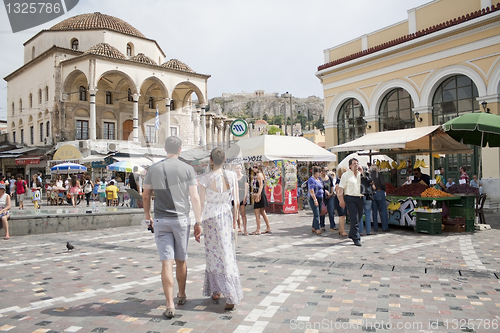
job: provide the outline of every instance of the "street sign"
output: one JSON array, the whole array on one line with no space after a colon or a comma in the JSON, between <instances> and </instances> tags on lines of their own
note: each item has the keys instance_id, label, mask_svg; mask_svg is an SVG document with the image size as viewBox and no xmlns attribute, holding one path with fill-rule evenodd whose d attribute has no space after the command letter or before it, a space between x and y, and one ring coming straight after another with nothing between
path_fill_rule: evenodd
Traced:
<instances>
[{"instance_id":1,"label":"street sign","mask_svg":"<svg viewBox=\"0 0 500 333\"><path fill-rule=\"evenodd\" d=\"M238 137L242 137L243 136L247 133L248 129L248 125L246 121L241 119L236 119L238 120L234 120L231 125L231 132L234 136Z\"/></svg>"}]
</instances>

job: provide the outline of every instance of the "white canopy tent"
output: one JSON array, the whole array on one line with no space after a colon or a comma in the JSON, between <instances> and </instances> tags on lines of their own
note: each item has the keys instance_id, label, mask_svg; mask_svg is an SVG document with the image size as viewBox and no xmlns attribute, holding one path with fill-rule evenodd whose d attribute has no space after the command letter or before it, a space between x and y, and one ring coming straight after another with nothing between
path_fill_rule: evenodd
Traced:
<instances>
[{"instance_id":1,"label":"white canopy tent","mask_svg":"<svg viewBox=\"0 0 500 333\"><path fill-rule=\"evenodd\" d=\"M396 153L403 154L430 154L438 153L445 154L452 154L471 153L472 149L451 138L448 134L441 130L441 126L429 126L423 127L372 133L366 134L360 138L331 148L332 152L371 150L389 149Z\"/></svg>"},{"instance_id":2,"label":"white canopy tent","mask_svg":"<svg viewBox=\"0 0 500 333\"><path fill-rule=\"evenodd\" d=\"M381 160L379 161L385 160L392 164L393 160L393 159L383 154L377 154L377 152L373 152L373 155L371 155L371 159L370 161L369 151L360 151L362 152L354 153L350 154L341 161L337 166L337 170L342 167L346 167L347 168L349 167L348 163L351 158L356 158L361 166L367 166L367 162L372 162L376 160Z\"/></svg>"},{"instance_id":3,"label":"white canopy tent","mask_svg":"<svg viewBox=\"0 0 500 333\"><path fill-rule=\"evenodd\" d=\"M264 135L255 137L243 139L238 141L226 151L226 163L236 163L280 160L285 159L303 161L336 161L336 156L325 149L310 141L302 137L298 137L269 135Z\"/></svg>"}]
</instances>

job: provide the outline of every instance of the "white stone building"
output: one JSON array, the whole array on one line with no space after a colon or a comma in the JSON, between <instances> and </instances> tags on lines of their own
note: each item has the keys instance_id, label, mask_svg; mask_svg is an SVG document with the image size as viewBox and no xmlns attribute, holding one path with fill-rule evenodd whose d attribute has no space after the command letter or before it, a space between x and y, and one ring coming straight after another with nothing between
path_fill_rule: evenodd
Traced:
<instances>
[{"instance_id":1,"label":"white stone building","mask_svg":"<svg viewBox=\"0 0 500 333\"><path fill-rule=\"evenodd\" d=\"M165 53L155 40L149 39L131 25L117 18L96 12L74 16L63 21L46 30L41 31L24 43L24 64L4 78L8 83L8 122L9 141L30 146L60 145L70 143L78 147L85 157L92 151L121 151L144 147L162 147L165 138L170 135L176 135L182 138L185 147L205 146L207 141L224 141L229 139L230 120L204 115L207 102L207 81L210 75L197 73L185 64L175 59L167 61ZM157 109L160 117L160 128L156 131L155 124Z\"/></svg>"}]
</instances>

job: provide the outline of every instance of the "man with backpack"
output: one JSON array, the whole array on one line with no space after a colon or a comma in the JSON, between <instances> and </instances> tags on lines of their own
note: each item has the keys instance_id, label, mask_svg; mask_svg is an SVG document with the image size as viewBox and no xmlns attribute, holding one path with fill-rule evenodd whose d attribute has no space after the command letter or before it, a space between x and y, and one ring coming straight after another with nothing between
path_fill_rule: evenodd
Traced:
<instances>
[{"instance_id":1,"label":"man with backpack","mask_svg":"<svg viewBox=\"0 0 500 333\"><path fill-rule=\"evenodd\" d=\"M22 179L22 175L21 174L17 174L17 179L14 186L14 190L11 194L11 196L13 196L15 192L17 200L19 204L19 209L23 209L24 211L24 199L25 195L27 192L27 185L26 181Z\"/></svg>"}]
</instances>

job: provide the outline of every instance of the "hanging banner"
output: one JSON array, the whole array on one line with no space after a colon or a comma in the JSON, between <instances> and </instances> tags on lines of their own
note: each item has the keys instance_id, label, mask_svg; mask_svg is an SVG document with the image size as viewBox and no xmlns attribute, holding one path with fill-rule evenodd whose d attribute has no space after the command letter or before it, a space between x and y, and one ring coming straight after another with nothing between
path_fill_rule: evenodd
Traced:
<instances>
[{"instance_id":1,"label":"hanging banner","mask_svg":"<svg viewBox=\"0 0 500 333\"><path fill-rule=\"evenodd\" d=\"M284 160L283 163L284 177L283 181L284 185L284 194L283 209L283 213L298 213L297 190L297 164L295 160Z\"/></svg>"},{"instance_id":2,"label":"hanging banner","mask_svg":"<svg viewBox=\"0 0 500 333\"><path fill-rule=\"evenodd\" d=\"M263 170L265 175L266 188L266 194L269 204L278 203L282 203L282 195L283 197L282 188L282 161L271 161L269 162L265 162L263 166Z\"/></svg>"}]
</instances>

